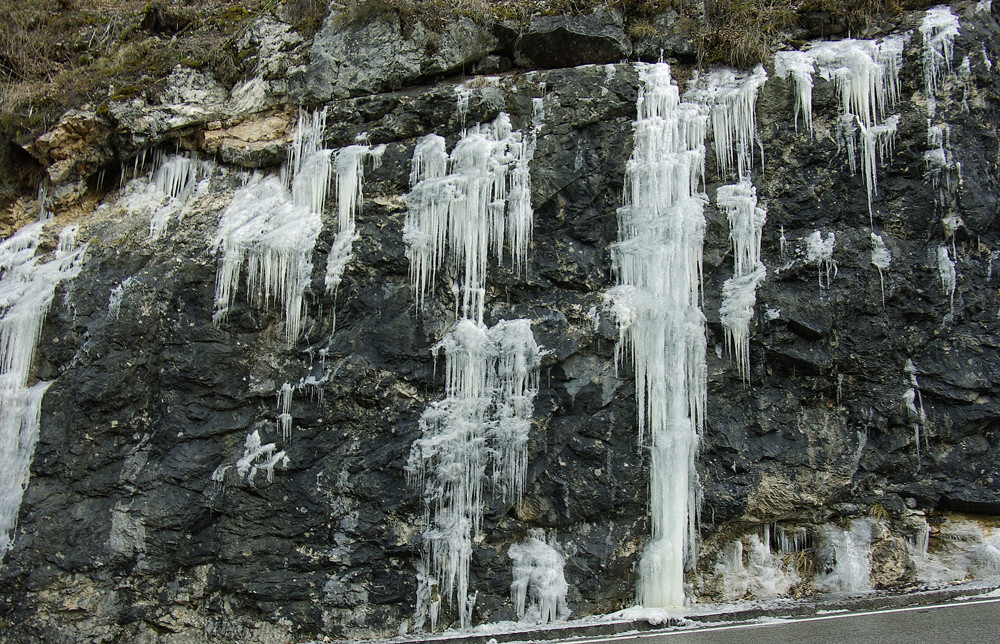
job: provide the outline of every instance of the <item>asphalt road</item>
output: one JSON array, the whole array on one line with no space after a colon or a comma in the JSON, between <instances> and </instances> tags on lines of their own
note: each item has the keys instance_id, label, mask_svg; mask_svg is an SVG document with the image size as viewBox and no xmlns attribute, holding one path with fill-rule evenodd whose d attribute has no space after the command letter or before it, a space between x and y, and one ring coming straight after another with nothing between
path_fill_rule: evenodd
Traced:
<instances>
[{"instance_id":1,"label":"asphalt road","mask_svg":"<svg viewBox=\"0 0 1000 644\"><path fill-rule=\"evenodd\" d=\"M793 618L741 625L711 626L694 630L685 630L574 640L582 644L627 644L799 644L812 642L861 644L964 643L986 644L1000 641L1000 599L965 601L861 613L840 613L802 618Z\"/></svg>"}]
</instances>

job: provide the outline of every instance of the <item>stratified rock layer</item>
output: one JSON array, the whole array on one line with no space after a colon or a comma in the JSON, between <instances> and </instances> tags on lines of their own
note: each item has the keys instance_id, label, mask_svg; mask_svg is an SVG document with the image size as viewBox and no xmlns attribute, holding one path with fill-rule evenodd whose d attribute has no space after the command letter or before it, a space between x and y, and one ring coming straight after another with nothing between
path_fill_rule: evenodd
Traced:
<instances>
[{"instance_id":1,"label":"stratified rock layer","mask_svg":"<svg viewBox=\"0 0 1000 644\"><path fill-rule=\"evenodd\" d=\"M136 149L166 141L219 158L222 167L156 241L149 241L149 218L129 211L116 190L96 192L105 205L77 219L90 256L79 278L61 286L39 342L33 375L53 382L43 400L40 436L12 548L0 566L0 628L4 641L284 641L290 638L394 633L414 612L423 502L403 471L425 407L444 396L443 368L429 351L454 321L454 301L443 275L419 310L414 306L402 233L415 139L433 131L454 145L462 128L508 112L516 129L530 129L541 97L544 115L530 172L535 225L525 276L491 267L484 323L527 317L544 355L528 451L528 474L523 502L491 503L472 553L469 587L478 592L473 622L514 619L508 549L532 528L553 529L564 554L569 607L576 616L625 608L634 601L638 558L648 538L648 452L637 441L633 371L613 363L618 330L604 293L616 284L608 248L615 242L639 82L631 63L510 72L497 79L439 78L480 64L544 66L617 61L631 51L619 24L580 60L556 46L572 29L540 21L518 48L461 21L443 35L433 56L394 22L341 29L329 19L302 65L285 62L232 90L183 70L158 104L122 103L103 116L75 113L33 148L52 179L76 186L110 158L131 169ZM703 309L708 319L708 410L697 468L703 488L701 570L709 570L724 543L777 521L814 528L832 521L874 517L872 585L889 586L910 580L903 538L912 537L914 511L1000 513L1000 467L994 448L1000 435L1000 349L998 249L1000 83L990 61L1000 60L1000 31L994 14L969 8L955 45L956 67L968 56L967 73L953 76L939 92L936 119L950 123L952 154L962 165L945 213L926 177L927 119L917 35L905 49L895 155L880 169L872 219L892 258L882 277L873 262L865 178L851 175L835 134L838 105L834 85L816 78L812 134L793 127L794 86L772 74L757 98L758 143L752 179L767 213L760 254L769 276L760 285L750 333L749 386L727 355L719 312L723 282L733 275L727 217L715 207L715 191L732 178L718 176L712 151L708 160ZM366 171L356 240L335 299L325 296L323 269L336 229L336 208L328 206L316 247L304 337L287 349L281 313L253 306L241 290L221 326L212 323L218 257L209 252L220 216L245 180L240 167L276 171L294 125L293 101L328 102L326 147L385 143L381 166ZM288 465L248 480L234 469L252 431L287 452ZM835 234L836 276L821 288L804 241L817 230ZM906 363L912 361L926 416L919 459L904 394L912 386ZM290 438L280 436L278 391L311 377L320 385L293 391ZM956 264L954 311L937 269L941 245ZM459 113L455 88L463 79L468 113ZM440 625L454 621L455 608L444 604ZM113 316L108 300L119 285L120 307ZM941 224L949 214L961 217L958 228ZM539 45L528 36L555 34Z\"/></svg>"}]
</instances>

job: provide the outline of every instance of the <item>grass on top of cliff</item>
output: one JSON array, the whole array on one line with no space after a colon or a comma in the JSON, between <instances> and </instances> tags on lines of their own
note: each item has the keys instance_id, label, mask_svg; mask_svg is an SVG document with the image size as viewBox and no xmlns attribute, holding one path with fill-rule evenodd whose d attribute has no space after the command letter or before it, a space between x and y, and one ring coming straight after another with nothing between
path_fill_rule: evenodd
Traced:
<instances>
[{"instance_id":1,"label":"grass on top of cliff","mask_svg":"<svg viewBox=\"0 0 1000 644\"><path fill-rule=\"evenodd\" d=\"M50 128L66 109L89 103L96 109L107 99L126 100L157 86L177 63L212 70L222 83L231 84L239 74L239 61L234 43L257 16L267 12L277 13L293 26L310 35L317 30L329 6L327 0L190 0L151 2L144 0L0 0L4 20L0 24L0 132L22 142Z\"/></svg>"}]
</instances>

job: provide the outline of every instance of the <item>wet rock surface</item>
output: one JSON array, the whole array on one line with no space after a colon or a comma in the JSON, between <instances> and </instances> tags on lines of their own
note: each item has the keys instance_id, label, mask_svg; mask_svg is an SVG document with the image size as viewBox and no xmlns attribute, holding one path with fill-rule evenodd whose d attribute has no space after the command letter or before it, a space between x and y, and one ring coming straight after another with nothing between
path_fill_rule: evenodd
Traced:
<instances>
[{"instance_id":1,"label":"wet rock surface","mask_svg":"<svg viewBox=\"0 0 1000 644\"><path fill-rule=\"evenodd\" d=\"M638 444L632 370L614 365L617 328L603 296L616 282L610 266L639 82L631 64L603 65L628 55L624 32L610 24L595 49L550 49L573 30L554 19L535 26L549 41L521 40L520 53L537 66L601 64L505 74L497 81L451 78L422 87L413 84L503 51L499 41L460 22L431 57L392 22L357 30L325 26L290 92L311 104L328 101L327 146L349 145L360 134L387 146L380 167L367 171L357 242L335 299L324 296L322 268L335 233L336 206L328 206L314 256L306 335L293 349L285 347L280 311L252 305L242 290L224 324L212 324L218 257L210 250L219 218L241 181L237 166L217 176L186 217L150 242L148 220L115 204L79 219L90 257L79 278L61 287L36 351L36 377L56 380L44 398L40 435L12 550L0 566L0 628L9 642L285 640L393 633L413 615L423 507L404 470L423 408L444 396L443 367L429 352L455 318L451 291L440 279L422 311L414 307L402 230L415 138L436 131L453 146L462 127L508 112L516 129L531 128L534 98L543 98L545 114L531 168L535 229L525 276L491 264L485 323L527 316L545 354L529 447L528 479L523 501L491 504L473 547L470 586L478 592L474 622L511 619L509 546L535 527L552 530L564 552L573 615L613 611L633 603L638 558L648 537L648 449ZM947 213L926 178L927 123L918 38L906 47L895 154L881 167L872 220L893 258L883 277L871 262L870 223L863 176L852 175L832 133L838 101L831 83L816 80L814 135L794 128L792 83L771 76L757 99L760 163L752 177L768 213L761 251L769 275L760 287L751 332L751 377L745 386L727 353L719 312L722 283L733 273L727 223L714 206L715 191L734 177L720 177L709 152L704 310L708 320L709 413L697 464L704 492L701 520L703 565L710 565L723 543L776 521L810 526L883 512L887 528L873 540L873 585L911 582L902 527L914 509L1000 512L1000 396L999 258L1000 84L985 60L1000 60L995 13L965 18L954 59L970 58L970 74L947 84L937 117L948 122L962 177L950 186ZM120 133L107 143L124 164L139 140L162 141L179 127L191 148L233 165L278 170L295 108L235 117L214 86L185 79L197 97L169 96L153 108L162 121L115 121ZM232 469L253 430L287 451L288 465L247 481ZM803 242L814 230L836 233L836 276L822 286ZM284 442L276 429L280 387L330 372L321 394L304 388L293 393L291 437ZM906 362L912 362L926 414L918 451L903 393L912 386ZM947 247L958 275L953 307L937 271L937 247ZM467 115L457 113L455 86L463 79L470 93ZM108 309L110 293L128 279L117 318ZM963 224L950 236L941 219L958 213ZM456 617L446 603L442 624Z\"/></svg>"}]
</instances>

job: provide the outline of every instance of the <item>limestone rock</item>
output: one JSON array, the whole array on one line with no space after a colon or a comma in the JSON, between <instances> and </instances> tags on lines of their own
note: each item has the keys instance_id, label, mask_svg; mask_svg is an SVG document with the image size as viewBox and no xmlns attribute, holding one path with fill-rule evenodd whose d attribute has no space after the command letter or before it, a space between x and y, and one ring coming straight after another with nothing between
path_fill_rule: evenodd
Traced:
<instances>
[{"instance_id":1,"label":"limestone rock","mask_svg":"<svg viewBox=\"0 0 1000 644\"><path fill-rule=\"evenodd\" d=\"M251 115L243 120L224 126L220 123L209 123L203 134L202 149L206 152L217 155L224 162L251 168L276 165L285 159L287 146L291 140L295 125L295 119L291 114L284 112L269 112Z\"/></svg>"},{"instance_id":2,"label":"limestone rock","mask_svg":"<svg viewBox=\"0 0 1000 644\"><path fill-rule=\"evenodd\" d=\"M404 29L398 16L392 15L363 24L343 25L335 12L324 20L323 29L315 37L307 66L294 71L291 94L300 101L312 103L326 101L334 97L342 98L397 89L432 75L471 69L473 64L492 53L498 41L491 33L481 28L469 18L462 17L448 24L441 33L435 33L419 21L409 29Z\"/></svg>"},{"instance_id":3,"label":"limestone rock","mask_svg":"<svg viewBox=\"0 0 1000 644\"><path fill-rule=\"evenodd\" d=\"M619 62L632 54L632 44L625 33L620 15L613 11L600 10L588 15L568 15L542 16L533 18L524 30L517 29L517 37L514 45L518 62L527 67L553 68L568 67L586 64Z\"/></svg>"},{"instance_id":4,"label":"limestone rock","mask_svg":"<svg viewBox=\"0 0 1000 644\"><path fill-rule=\"evenodd\" d=\"M54 128L40 136L26 148L45 167L51 181L58 184L80 176L86 176L113 157L109 142L110 129L106 121L92 112L79 110L68 111Z\"/></svg>"}]
</instances>

